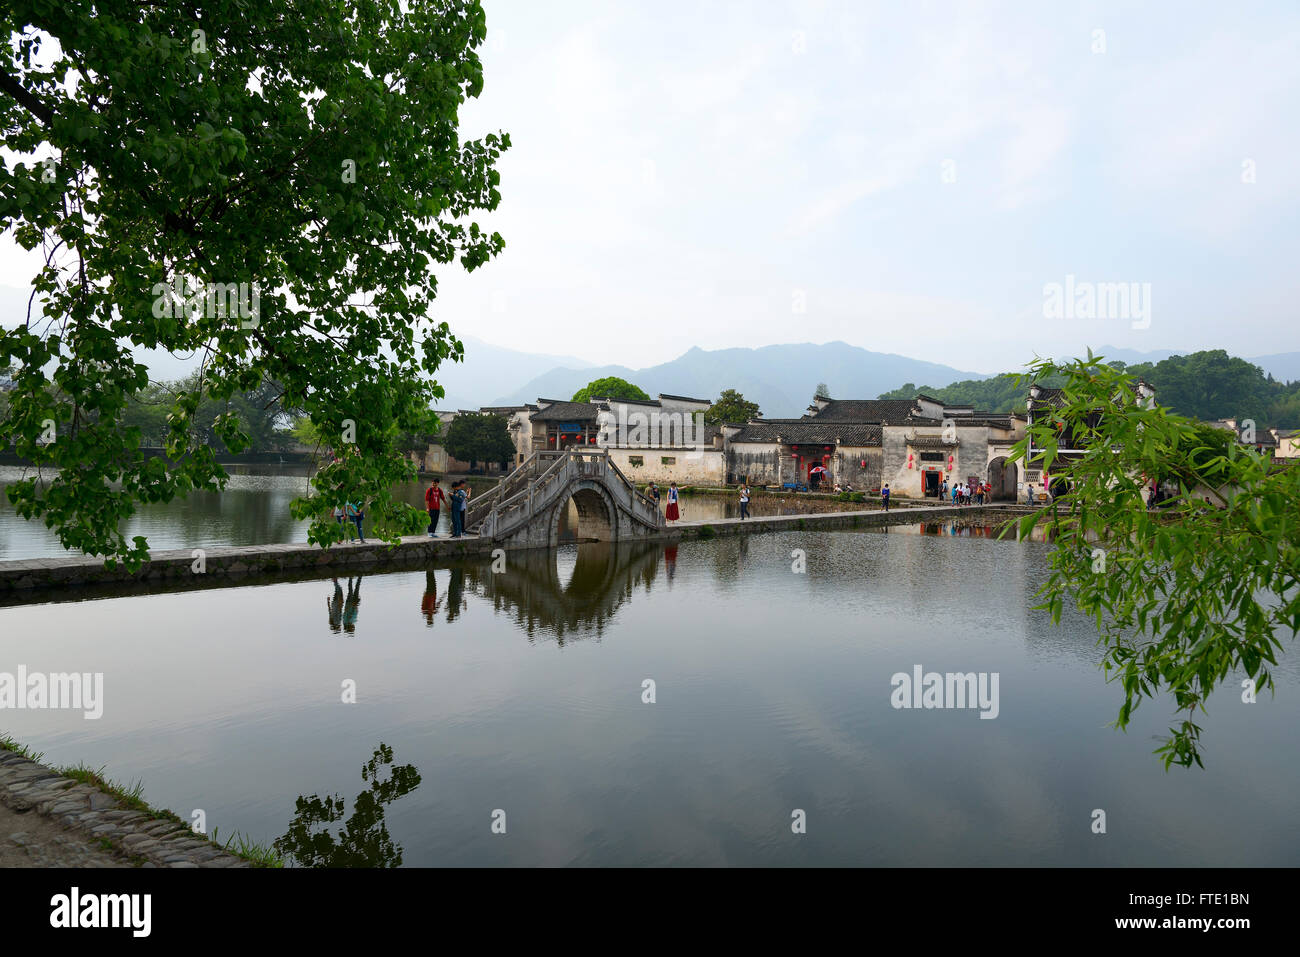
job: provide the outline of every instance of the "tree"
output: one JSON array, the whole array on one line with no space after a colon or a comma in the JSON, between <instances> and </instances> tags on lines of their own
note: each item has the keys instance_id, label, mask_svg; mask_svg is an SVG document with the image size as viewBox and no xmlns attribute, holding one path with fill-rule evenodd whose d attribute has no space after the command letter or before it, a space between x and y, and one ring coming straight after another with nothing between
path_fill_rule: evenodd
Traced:
<instances>
[{"instance_id":1,"label":"tree","mask_svg":"<svg viewBox=\"0 0 1300 957\"><path fill-rule=\"evenodd\" d=\"M1032 367L1034 379L1060 374L1064 391L1051 416L1034 417L1033 445L1044 450L1034 467L1065 475L1074 486L1069 494L1020 521L1020 534L1042 521L1054 546L1049 579L1041 594L1055 622L1068 599L1096 621L1104 651L1103 668L1125 691L1115 726L1124 729L1141 701L1168 692L1181 718L1157 751L1166 765L1202 766L1196 711L1204 712L1211 692L1236 668L1248 675L1250 693L1272 688L1280 636L1295 634L1300 622L1300 468L1277 468L1270 458L1238 444L1227 431L1206 428L1163 407L1139 404L1131 371L1109 368L1091 356L1061 366L1042 360ZM1084 441L1088 453L1068 463L1057 459L1057 423ZM1176 484L1177 492L1160 510L1147 509L1142 492L1154 478ZM1020 442L1012 458L1024 460L1026 442Z\"/></svg>"},{"instance_id":2,"label":"tree","mask_svg":"<svg viewBox=\"0 0 1300 957\"><path fill-rule=\"evenodd\" d=\"M824 382L819 382L816 387L814 395L820 397L830 398L830 391L828 385Z\"/></svg>"},{"instance_id":3,"label":"tree","mask_svg":"<svg viewBox=\"0 0 1300 957\"><path fill-rule=\"evenodd\" d=\"M21 161L0 167L0 226L46 259L33 283L46 321L0 332L0 363L16 367L0 443L15 442L17 453L57 471L53 479L13 482L7 494L21 516L44 518L66 546L135 564L148 556L146 539L124 540L117 528L138 504L223 486L227 476L199 435L207 429L234 452L250 445L240 410L201 408L205 396L222 405L239 391L277 382L283 407L303 411L322 434L354 451L314 476L314 496L292 503L295 517L312 519L308 539L325 545L343 538L329 512L341 494L367 502L378 535L391 541L423 519L391 491L414 471L394 446L443 392L432 377L441 363L464 353L447 325L427 319L436 288L434 264L477 268L504 249L502 237L486 233L471 217L499 204L497 158L510 142L502 133L463 143L457 133L459 104L481 92L483 76L476 50L486 39L485 15L478 0L413 0L406 4L285 0L272 5L216 0L180 6L16 0L0 12L12 49L0 68L0 142ZM140 428L122 425L124 411L147 387L147 369L133 357L134 347L202 354L201 388L183 390L169 403L165 443L171 466L142 453ZM60 427L57 442L41 443L47 419Z\"/></svg>"},{"instance_id":4,"label":"tree","mask_svg":"<svg viewBox=\"0 0 1300 957\"><path fill-rule=\"evenodd\" d=\"M641 388L619 377L611 376L593 380L574 394L571 401L578 402L588 402L595 398L607 398L648 400L649 396Z\"/></svg>"},{"instance_id":5,"label":"tree","mask_svg":"<svg viewBox=\"0 0 1300 957\"><path fill-rule=\"evenodd\" d=\"M501 416L490 413L462 413L453 420L447 430L444 445L449 455L458 459L469 462L472 469L479 461L500 463L504 467L515 455L515 447L509 435L506 420Z\"/></svg>"},{"instance_id":6,"label":"tree","mask_svg":"<svg viewBox=\"0 0 1300 957\"><path fill-rule=\"evenodd\" d=\"M761 416L758 403L747 401L741 393L733 389L726 389L721 392L718 398L705 413L705 421L713 425L724 422L737 423L746 423Z\"/></svg>"}]
</instances>

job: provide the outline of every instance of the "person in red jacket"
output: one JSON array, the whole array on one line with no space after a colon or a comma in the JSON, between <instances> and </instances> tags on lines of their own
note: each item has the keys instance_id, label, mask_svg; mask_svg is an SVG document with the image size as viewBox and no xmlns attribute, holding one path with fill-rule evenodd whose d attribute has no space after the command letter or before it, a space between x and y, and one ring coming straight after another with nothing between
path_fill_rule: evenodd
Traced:
<instances>
[{"instance_id":1,"label":"person in red jacket","mask_svg":"<svg viewBox=\"0 0 1300 957\"><path fill-rule=\"evenodd\" d=\"M442 504L447 496L440 487L439 480L434 479L431 485L426 491L425 495L426 507L429 515L428 536L435 539Z\"/></svg>"}]
</instances>

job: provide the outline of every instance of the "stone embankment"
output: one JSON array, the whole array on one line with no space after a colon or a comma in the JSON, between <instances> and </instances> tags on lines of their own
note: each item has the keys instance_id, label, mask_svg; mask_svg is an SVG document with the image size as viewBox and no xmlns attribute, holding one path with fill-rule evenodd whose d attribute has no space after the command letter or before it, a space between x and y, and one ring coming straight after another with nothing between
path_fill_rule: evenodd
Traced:
<instances>
[{"instance_id":1,"label":"stone embankment","mask_svg":"<svg viewBox=\"0 0 1300 957\"><path fill-rule=\"evenodd\" d=\"M494 548L511 547L472 534L456 539L411 536L394 545L377 541L341 543L326 549L304 543L158 551L134 573L122 567L106 568L101 558L65 557L0 562L0 599L24 601L24 595L86 586L172 582L199 588L258 578L291 576L318 577L323 574L351 574L404 565L420 565L490 553ZM877 527L983 516L1002 521L1023 510L1011 505L933 506L900 505L887 512L877 508L789 515L681 521L641 537L637 540L675 541L714 536L798 530L824 530Z\"/></svg>"},{"instance_id":2,"label":"stone embankment","mask_svg":"<svg viewBox=\"0 0 1300 957\"><path fill-rule=\"evenodd\" d=\"M125 806L118 798L91 785L66 776L13 751L0 749L0 865L100 867L127 866L190 868L205 867L251 867L251 863L219 847L175 819L155 817Z\"/></svg>"}]
</instances>

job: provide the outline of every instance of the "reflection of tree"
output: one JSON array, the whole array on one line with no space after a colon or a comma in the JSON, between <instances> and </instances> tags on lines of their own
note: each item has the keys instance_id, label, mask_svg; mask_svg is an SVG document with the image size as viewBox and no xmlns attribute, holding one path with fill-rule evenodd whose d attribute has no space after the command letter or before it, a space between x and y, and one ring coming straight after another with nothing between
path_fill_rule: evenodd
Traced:
<instances>
[{"instance_id":1,"label":"reflection of tree","mask_svg":"<svg viewBox=\"0 0 1300 957\"><path fill-rule=\"evenodd\" d=\"M402 848L391 840L384 819L384 806L417 788L422 778L413 765L394 766L386 780L379 780L380 765L392 765L393 749L381 742L362 770L363 781L369 781L369 789L360 793L353 802L354 809L337 838L326 826L340 820L346 810L342 796L298 796L295 815L286 834L274 841L275 850L302 867L399 867L402 862ZM318 825L323 829L313 832Z\"/></svg>"},{"instance_id":2,"label":"reflection of tree","mask_svg":"<svg viewBox=\"0 0 1300 957\"><path fill-rule=\"evenodd\" d=\"M513 610L516 621L533 637L538 628L552 632L562 644L568 632L594 628L601 635L606 622L612 619L621 605L638 589L648 590L656 577L660 552L658 545L642 543L586 543L577 546L577 558L567 587L560 582L557 565L557 552L550 549L530 549L509 554L505 571L493 574L487 564L469 564L463 567L473 590L492 602L497 611Z\"/></svg>"}]
</instances>

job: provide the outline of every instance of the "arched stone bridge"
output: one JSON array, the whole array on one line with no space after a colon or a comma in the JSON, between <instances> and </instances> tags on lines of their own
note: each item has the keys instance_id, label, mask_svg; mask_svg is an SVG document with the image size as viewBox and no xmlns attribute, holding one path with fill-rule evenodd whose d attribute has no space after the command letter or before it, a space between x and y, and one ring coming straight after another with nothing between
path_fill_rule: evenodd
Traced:
<instances>
[{"instance_id":1,"label":"arched stone bridge","mask_svg":"<svg viewBox=\"0 0 1300 957\"><path fill-rule=\"evenodd\" d=\"M536 451L493 489L472 498L467 509L466 531L515 547L556 547L561 519L570 499L578 510L578 538L602 541L625 541L651 537L665 526L662 515L652 501L640 493L611 461L605 450Z\"/></svg>"}]
</instances>

